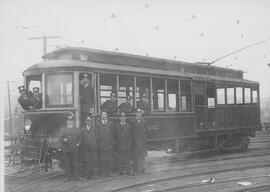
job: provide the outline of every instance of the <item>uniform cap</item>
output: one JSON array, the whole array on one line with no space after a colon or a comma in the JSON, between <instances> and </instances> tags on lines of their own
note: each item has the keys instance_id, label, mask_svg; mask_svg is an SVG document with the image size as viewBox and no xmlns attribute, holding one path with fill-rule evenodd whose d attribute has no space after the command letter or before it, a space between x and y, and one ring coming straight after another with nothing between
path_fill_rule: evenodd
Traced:
<instances>
[{"instance_id":1,"label":"uniform cap","mask_svg":"<svg viewBox=\"0 0 270 192\"><path fill-rule=\"evenodd\" d=\"M18 88L19 92L26 91L24 87L25 86L19 86Z\"/></svg>"},{"instance_id":2,"label":"uniform cap","mask_svg":"<svg viewBox=\"0 0 270 192\"><path fill-rule=\"evenodd\" d=\"M142 96L142 97L146 97L146 96L145 92Z\"/></svg>"},{"instance_id":3,"label":"uniform cap","mask_svg":"<svg viewBox=\"0 0 270 192\"><path fill-rule=\"evenodd\" d=\"M68 120L74 120L74 117L71 115L69 115L67 119Z\"/></svg>"},{"instance_id":4,"label":"uniform cap","mask_svg":"<svg viewBox=\"0 0 270 192\"><path fill-rule=\"evenodd\" d=\"M127 96L126 99L131 100L133 98L131 96Z\"/></svg>"},{"instance_id":5,"label":"uniform cap","mask_svg":"<svg viewBox=\"0 0 270 192\"><path fill-rule=\"evenodd\" d=\"M83 77L88 77L88 74L83 74Z\"/></svg>"},{"instance_id":6,"label":"uniform cap","mask_svg":"<svg viewBox=\"0 0 270 192\"><path fill-rule=\"evenodd\" d=\"M111 94L111 98L112 96L116 97L116 93L112 92Z\"/></svg>"},{"instance_id":7,"label":"uniform cap","mask_svg":"<svg viewBox=\"0 0 270 192\"><path fill-rule=\"evenodd\" d=\"M141 112L143 111L139 108L137 108L136 112Z\"/></svg>"},{"instance_id":8,"label":"uniform cap","mask_svg":"<svg viewBox=\"0 0 270 192\"><path fill-rule=\"evenodd\" d=\"M87 116L85 119L85 121L91 121L92 119L92 117L91 116Z\"/></svg>"},{"instance_id":9,"label":"uniform cap","mask_svg":"<svg viewBox=\"0 0 270 192\"><path fill-rule=\"evenodd\" d=\"M39 92L39 87L34 87L33 90L33 92Z\"/></svg>"}]
</instances>

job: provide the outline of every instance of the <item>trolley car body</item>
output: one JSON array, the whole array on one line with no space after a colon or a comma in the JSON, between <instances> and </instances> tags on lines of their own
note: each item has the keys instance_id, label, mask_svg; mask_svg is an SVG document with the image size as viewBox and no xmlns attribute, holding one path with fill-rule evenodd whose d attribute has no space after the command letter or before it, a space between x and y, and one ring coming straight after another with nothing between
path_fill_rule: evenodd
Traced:
<instances>
[{"instance_id":1,"label":"trolley car body","mask_svg":"<svg viewBox=\"0 0 270 192\"><path fill-rule=\"evenodd\" d=\"M58 49L43 56L44 61L30 67L23 72L26 88L30 90L35 85L39 85L42 93L42 108L30 111L24 111L24 118L32 121L31 132L41 131L50 136L50 147L57 152L61 151L61 145L58 138L68 115L73 114L76 121L76 127L80 128L82 124L80 100L80 75L87 73L91 79L91 84L94 94L90 95L92 104L90 111L96 119L99 117L101 104L110 96L111 91L116 92L119 106L128 94L133 97L133 106L137 108L137 103L143 93L148 93L151 109L145 116L148 122L148 128L149 134L148 138L150 146L157 148L172 148L176 152L201 150L218 147L226 142L228 138L233 137L227 146L240 146L241 150L247 148L249 136L255 136L255 131L260 129L259 84L258 82L243 79L243 71L207 65L197 64L121 53L91 49L70 47Z\"/></svg>"}]
</instances>

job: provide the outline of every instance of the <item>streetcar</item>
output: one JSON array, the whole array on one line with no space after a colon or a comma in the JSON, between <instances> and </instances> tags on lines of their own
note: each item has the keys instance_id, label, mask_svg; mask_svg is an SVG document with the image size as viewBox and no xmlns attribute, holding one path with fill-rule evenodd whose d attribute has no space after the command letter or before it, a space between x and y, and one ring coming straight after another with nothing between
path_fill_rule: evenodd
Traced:
<instances>
[{"instance_id":1,"label":"streetcar","mask_svg":"<svg viewBox=\"0 0 270 192\"><path fill-rule=\"evenodd\" d=\"M61 132L61 128L65 126L66 120L69 115L74 115L77 129L82 127L83 122L80 98L80 81L86 73L90 80L90 85L94 94L89 95L91 102L90 112L96 120L100 117L102 103L109 99L112 92L116 93L118 106L125 101L126 96L131 96L133 108L137 108L138 102L146 92L150 103L150 111L143 116L147 120L148 138L148 145L149 149L172 151L178 153L189 151L219 150L234 149L241 151L248 150L249 138L255 136L255 131L260 130L260 115L259 82L243 79L243 71L198 63L191 63L116 52L77 47L65 47L48 53L42 56L45 61L32 65L23 72L24 80L26 89L30 91L34 87L39 86L42 96L42 108L23 112L24 120L27 126L31 125L32 134L39 132L47 136L49 149L53 153L53 157L62 162L63 158L62 147L59 139ZM134 114L130 114L128 118L134 118ZM111 116L112 121L116 118Z\"/></svg>"}]
</instances>

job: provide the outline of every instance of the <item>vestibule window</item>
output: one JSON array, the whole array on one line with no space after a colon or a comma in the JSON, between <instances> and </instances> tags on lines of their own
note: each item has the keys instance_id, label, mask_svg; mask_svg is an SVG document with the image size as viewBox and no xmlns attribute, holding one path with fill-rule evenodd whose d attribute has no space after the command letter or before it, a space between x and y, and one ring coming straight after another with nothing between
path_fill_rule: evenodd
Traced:
<instances>
[{"instance_id":1,"label":"vestibule window","mask_svg":"<svg viewBox=\"0 0 270 192\"><path fill-rule=\"evenodd\" d=\"M258 91L256 90L252 90L252 99L253 103L258 103Z\"/></svg>"},{"instance_id":2,"label":"vestibule window","mask_svg":"<svg viewBox=\"0 0 270 192\"><path fill-rule=\"evenodd\" d=\"M186 80L182 80L180 81L181 97L181 111L191 111L191 81Z\"/></svg>"},{"instance_id":3,"label":"vestibule window","mask_svg":"<svg viewBox=\"0 0 270 192\"><path fill-rule=\"evenodd\" d=\"M163 79L153 78L152 81L152 85L153 93L152 91L153 97L153 110L158 111L164 111L165 109L165 80Z\"/></svg>"},{"instance_id":4,"label":"vestibule window","mask_svg":"<svg viewBox=\"0 0 270 192\"><path fill-rule=\"evenodd\" d=\"M71 105L73 104L73 75L71 74L48 74L46 77L46 106Z\"/></svg>"}]
</instances>

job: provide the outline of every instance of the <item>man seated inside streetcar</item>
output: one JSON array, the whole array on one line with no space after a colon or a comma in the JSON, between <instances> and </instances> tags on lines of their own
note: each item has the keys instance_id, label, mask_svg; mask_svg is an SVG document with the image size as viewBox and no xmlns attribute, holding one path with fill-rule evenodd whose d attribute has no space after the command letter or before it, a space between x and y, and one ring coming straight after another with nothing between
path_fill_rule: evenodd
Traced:
<instances>
[{"instance_id":1,"label":"man seated inside streetcar","mask_svg":"<svg viewBox=\"0 0 270 192\"><path fill-rule=\"evenodd\" d=\"M31 99L32 104L35 110L36 109L40 109L42 106L42 96L40 92L39 91L39 87L34 87L33 90L33 97Z\"/></svg>"},{"instance_id":2,"label":"man seated inside streetcar","mask_svg":"<svg viewBox=\"0 0 270 192\"><path fill-rule=\"evenodd\" d=\"M18 101L21 106L24 110L30 110L34 109L33 105L31 101L31 99L33 95L33 93L31 92L26 91L24 86L19 86L18 89L19 89L20 97L19 96Z\"/></svg>"},{"instance_id":3,"label":"man seated inside streetcar","mask_svg":"<svg viewBox=\"0 0 270 192\"><path fill-rule=\"evenodd\" d=\"M101 111L107 112L108 115L116 114L118 109L117 102L117 100L116 93L112 92L111 94L111 98L110 100L106 100L101 107Z\"/></svg>"}]
</instances>

